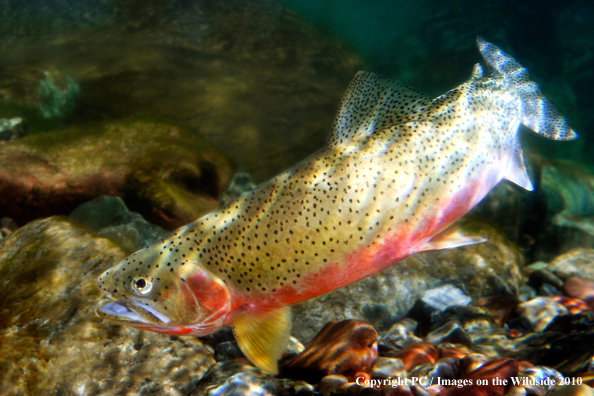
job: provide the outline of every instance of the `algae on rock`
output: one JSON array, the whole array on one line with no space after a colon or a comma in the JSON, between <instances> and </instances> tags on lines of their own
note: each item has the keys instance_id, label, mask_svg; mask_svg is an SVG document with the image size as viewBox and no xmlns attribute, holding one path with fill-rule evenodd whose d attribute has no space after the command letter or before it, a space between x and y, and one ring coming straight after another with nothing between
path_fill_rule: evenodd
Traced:
<instances>
[{"instance_id":1,"label":"algae on rock","mask_svg":"<svg viewBox=\"0 0 594 396\"><path fill-rule=\"evenodd\" d=\"M20 223L44 216L69 213L77 206L93 198L103 195L121 195L130 209L141 213L145 218L166 228L171 229L184 225L215 209L222 194L232 175L232 168L228 160L193 131L174 125L136 120L123 121L79 126L29 136L0 146L0 212Z\"/></svg>"},{"instance_id":2,"label":"algae on rock","mask_svg":"<svg viewBox=\"0 0 594 396\"><path fill-rule=\"evenodd\" d=\"M96 278L126 254L107 239L95 237L59 217L52 218L31 222L0 241L0 387L3 395L40 395L73 394L87 395L154 392L171 395L186 395L214 362L211 350L194 337L180 338L104 323L95 312L96 307L105 298L96 286Z\"/></svg>"}]
</instances>

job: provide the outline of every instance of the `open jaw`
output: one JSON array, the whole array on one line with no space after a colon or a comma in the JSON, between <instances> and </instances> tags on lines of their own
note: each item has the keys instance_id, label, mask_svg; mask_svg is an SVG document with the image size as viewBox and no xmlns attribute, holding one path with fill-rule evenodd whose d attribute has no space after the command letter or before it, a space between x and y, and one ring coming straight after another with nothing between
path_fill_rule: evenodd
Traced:
<instances>
[{"instance_id":1,"label":"open jaw","mask_svg":"<svg viewBox=\"0 0 594 396\"><path fill-rule=\"evenodd\" d=\"M119 300L109 302L98 308L97 312L102 316L114 322L128 325L136 327L151 327L164 328L169 327L170 319L157 311L153 308L144 304L133 301L126 302Z\"/></svg>"}]
</instances>

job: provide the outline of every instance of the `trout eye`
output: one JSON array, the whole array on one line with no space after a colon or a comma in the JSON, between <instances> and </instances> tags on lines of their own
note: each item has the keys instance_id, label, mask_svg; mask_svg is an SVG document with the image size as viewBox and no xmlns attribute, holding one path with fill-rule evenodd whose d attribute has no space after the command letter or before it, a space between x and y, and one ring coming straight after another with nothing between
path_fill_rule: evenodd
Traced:
<instances>
[{"instance_id":1,"label":"trout eye","mask_svg":"<svg viewBox=\"0 0 594 396\"><path fill-rule=\"evenodd\" d=\"M147 295L152 290L153 283L148 277L142 276L135 276L131 282L131 288L134 293L140 296Z\"/></svg>"}]
</instances>

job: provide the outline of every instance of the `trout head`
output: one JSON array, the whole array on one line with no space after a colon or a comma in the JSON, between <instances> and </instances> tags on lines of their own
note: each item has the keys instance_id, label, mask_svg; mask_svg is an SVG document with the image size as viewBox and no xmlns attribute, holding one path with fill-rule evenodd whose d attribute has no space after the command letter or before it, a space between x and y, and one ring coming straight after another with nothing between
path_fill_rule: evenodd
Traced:
<instances>
[{"instance_id":1,"label":"trout head","mask_svg":"<svg viewBox=\"0 0 594 396\"><path fill-rule=\"evenodd\" d=\"M97 282L98 286L102 291L116 300L102 305L98 310L99 315L113 322L162 333L204 335L209 334L224 326L231 309L231 296L227 285L219 278L206 269L198 262L190 260L172 263L160 253L147 248L136 253L122 261L101 275Z\"/></svg>"}]
</instances>

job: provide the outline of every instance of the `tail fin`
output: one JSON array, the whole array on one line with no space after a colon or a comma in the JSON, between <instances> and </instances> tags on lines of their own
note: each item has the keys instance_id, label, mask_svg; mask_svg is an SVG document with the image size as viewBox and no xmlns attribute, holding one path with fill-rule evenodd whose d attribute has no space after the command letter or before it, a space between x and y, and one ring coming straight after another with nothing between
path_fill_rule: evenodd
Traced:
<instances>
[{"instance_id":1,"label":"tail fin","mask_svg":"<svg viewBox=\"0 0 594 396\"><path fill-rule=\"evenodd\" d=\"M529 79L528 71L511 57L496 46L485 41L481 37L477 37L477 44L484 59L492 73L502 75L509 84L515 85L521 99L523 116L522 123L535 132L545 137L556 140L570 140L578 137L568 124L558 109L542 93L538 85Z\"/></svg>"}]
</instances>

